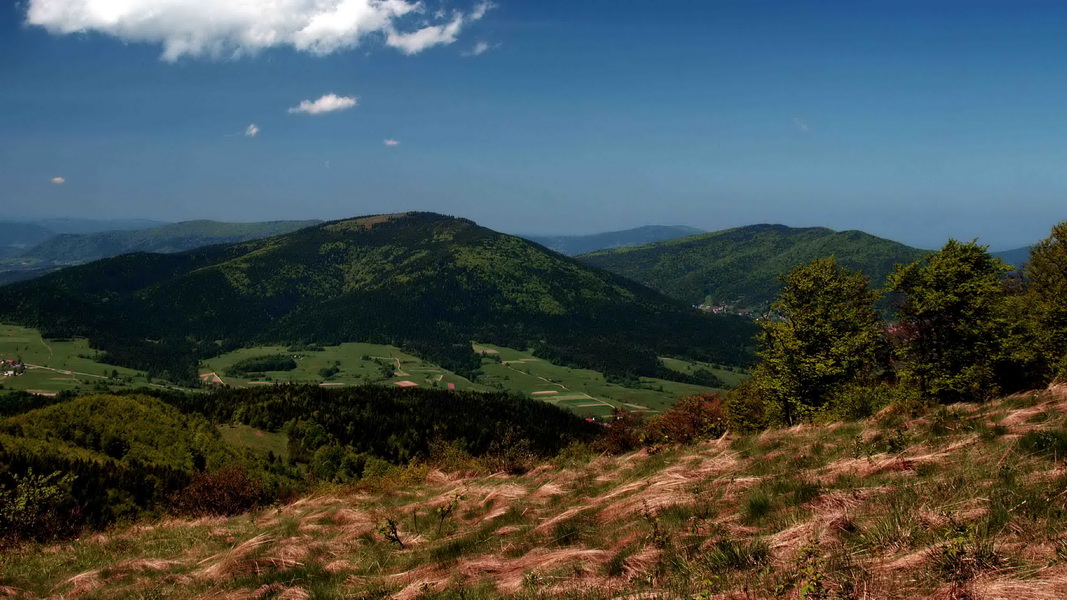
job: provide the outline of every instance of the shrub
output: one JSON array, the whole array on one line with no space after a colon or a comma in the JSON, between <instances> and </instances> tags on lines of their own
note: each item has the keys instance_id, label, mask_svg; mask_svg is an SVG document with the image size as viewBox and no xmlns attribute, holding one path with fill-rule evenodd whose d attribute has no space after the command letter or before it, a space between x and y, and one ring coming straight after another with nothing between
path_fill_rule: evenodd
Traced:
<instances>
[{"instance_id":1,"label":"shrub","mask_svg":"<svg viewBox=\"0 0 1067 600\"><path fill-rule=\"evenodd\" d=\"M24 541L46 541L75 533L81 520L79 508L70 490L74 477L70 474L62 475L59 471L46 476L35 475L31 470L22 476L14 476L11 488L0 488L0 545L12 544Z\"/></svg>"},{"instance_id":2,"label":"shrub","mask_svg":"<svg viewBox=\"0 0 1067 600\"><path fill-rule=\"evenodd\" d=\"M229 467L215 471L201 474L195 477L192 482L177 494L173 503L177 513L193 516L217 515L224 516L240 514L265 503L270 499L270 495L261 482L249 477L248 473L242 467Z\"/></svg>"},{"instance_id":3,"label":"shrub","mask_svg":"<svg viewBox=\"0 0 1067 600\"><path fill-rule=\"evenodd\" d=\"M1044 431L1032 431L1025 434L1018 441L1019 448L1028 453L1052 457L1056 459L1067 459L1067 432L1061 431L1046 430Z\"/></svg>"},{"instance_id":4,"label":"shrub","mask_svg":"<svg viewBox=\"0 0 1067 600\"><path fill-rule=\"evenodd\" d=\"M734 390L727 395L724 405L725 418L731 430L741 433L750 433L765 430L770 424L771 419L767 409L767 404L762 391L755 380L750 379L743 382Z\"/></svg>"},{"instance_id":5,"label":"shrub","mask_svg":"<svg viewBox=\"0 0 1067 600\"><path fill-rule=\"evenodd\" d=\"M598 450L613 454L619 454L635 450L639 447L642 441L642 418L637 414L616 409L606 426L606 430L601 438L597 440L595 445Z\"/></svg>"},{"instance_id":6,"label":"shrub","mask_svg":"<svg viewBox=\"0 0 1067 600\"><path fill-rule=\"evenodd\" d=\"M883 408L891 404L894 400L896 395L893 387L886 384L856 384L845 387L832 397L827 408L827 416L835 420L855 421L871 417Z\"/></svg>"},{"instance_id":7,"label":"shrub","mask_svg":"<svg viewBox=\"0 0 1067 600\"><path fill-rule=\"evenodd\" d=\"M690 444L697 441L722 435L726 428L726 420L722 401L716 393L685 397L664 413L650 422L647 429L646 442Z\"/></svg>"}]
</instances>

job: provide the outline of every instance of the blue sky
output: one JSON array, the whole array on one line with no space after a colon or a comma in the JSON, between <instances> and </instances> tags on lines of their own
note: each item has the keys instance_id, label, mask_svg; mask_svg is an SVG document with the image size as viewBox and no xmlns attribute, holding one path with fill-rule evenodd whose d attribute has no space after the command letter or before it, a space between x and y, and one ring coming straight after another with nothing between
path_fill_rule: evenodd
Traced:
<instances>
[{"instance_id":1,"label":"blue sky","mask_svg":"<svg viewBox=\"0 0 1067 600\"><path fill-rule=\"evenodd\" d=\"M923 247L939 246L947 237L977 238L997 249L1031 243L1067 215L1067 3L1048 1L877 0L525 1L516 0L425 2L418 8L396 0L325 0L321 4L363 9L359 18L340 12L313 26L298 20L309 0L281 0L292 11L246 10L253 0L26 0L0 8L0 206L10 215L244 220L324 218L417 209L460 215L508 232L583 233L650 224L688 224L709 230L760 222L863 230ZM358 101L354 107L314 114L289 110L329 94Z\"/></svg>"}]
</instances>

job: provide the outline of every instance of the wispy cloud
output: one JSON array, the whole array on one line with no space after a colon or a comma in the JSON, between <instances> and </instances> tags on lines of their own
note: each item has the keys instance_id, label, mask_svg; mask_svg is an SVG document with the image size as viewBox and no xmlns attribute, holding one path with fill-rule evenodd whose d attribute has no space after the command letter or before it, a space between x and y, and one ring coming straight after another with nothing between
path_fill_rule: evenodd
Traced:
<instances>
[{"instance_id":1,"label":"wispy cloud","mask_svg":"<svg viewBox=\"0 0 1067 600\"><path fill-rule=\"evenodd\" d=\"M461 53L462 56L467 57L474 57L479 56L492 49L499 47L499 44L493 44L483 41L479 41L469 50Z\"/></svg>"},{"instance_id":2,"label":"wispy cloud","mask_svg":"<svg viewBox=\"0 0 1067 600\"><path fill-rule=\"evenodd\" d=\"M793 122L794 126L800 133L807 134L811 132L811 127L804 118L798 117L794 117Z\"/></svg>"},{"instance_id":3,"label":"wispy cloud","mask_svg":"<svg viewBox=\"0 0 1067 600\"><path fill-rule=\"evenodd\" d=\"M255 123L249 125L245 130L244 135L247 137L255 137L259 133L260 129Z\"/></svg>"},{"instance_id":4,"label":"wispy cloud","mask_svg":"<svg viewBox=\"0 0 1067 600\"><path fill-rule=\"evenodd\" d=\"M64 177L57 177L59 176L51 178L51 182L56 185L62 185L66 183L66 181Z\"/></svg>"},{"instance_id":5,"label":"wispy cloud","mask_svg":"<svg viewBox=\"0 0 1067 600\"><path fill-rule=\"evenodd\" d=\"M393 139L385 139L383 142L384 145L388 147L394 147L399 145L401 143L397 140Z\"/></svg>"},{"instance_id":6,"label":"wispy cloud","mask_svg":"<svg viewBox=\"0 0 1067 600\"><path fill-rule=\"evenodd\" d=\"M303 100L298 106L287 109L289 113L302 113L314 115L349 109L357 106L358 100L356 97L340 96L331 93L323 96L316 100Z\"/></svg>"},{"instance_id":7,"label":"wispy cloud","mask_svg":"<svg viewBox=\"0 0 1067 600\"><path fill-rule=\"evenodd\" d=\"M483 1L450 14L441 12L429 14L423 2L402 0L143 0L28 0L26 22L58 35L94 32L116 37L126 42L160 44L163 48L163 58L171 62L185 56L235 57L254 53L270 47L289 46L298 51L322 55L356 47L368 37L385 37L387 44L411 55L434 45L453 43L464 25L482 18L494 5ZM411 15L420 15L421 22L413 29Z\"/></svg>"},{"instance_id":8,"label":"wispy cloud","mask_svg":"<svg viewBox=\"0 0 1067 600\"><path fill-rule=\"evenodd\" d=\"M390 29L386 38L386 44L397 49L408 55L416 54L432 46L453 44L456 40L463 27L469 22L482 19L495 5L489 1L484 1L474 7L470 13L456 12L450 22L425 26L415 31L403 32L394 29ZM437 11L434 18L443 19L445 14L441 11Z\"/></svg>"}]
</instances>

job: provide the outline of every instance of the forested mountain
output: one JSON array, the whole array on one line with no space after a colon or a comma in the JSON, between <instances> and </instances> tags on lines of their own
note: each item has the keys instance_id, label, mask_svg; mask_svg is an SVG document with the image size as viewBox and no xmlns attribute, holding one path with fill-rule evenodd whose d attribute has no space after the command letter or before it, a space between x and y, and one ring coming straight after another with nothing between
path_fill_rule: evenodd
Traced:
<instances>
[{"instance_id":1,"label":"forested mountain","mask_svg":"<svg viewBox=\"0 0 1067 600\"><path fill-rule=\"evenodd\" d=\"M638 247L609 250L582 255L579 260L643 283L670 296L688 303L727 304L747 308L767 306L781 287L780 276L797 266L815 259L834 255L841 265L862 271L870 277L874 286L879 288L895 263L910 263L928 252L858 231L839 232L824 228L799 228L762 224L685 237Z\"/></svg>"},{"instance_id":2,"label":"forested mountain","mask_svg":"<svg viewBox=\"0 0 1067 600\"><path fill-rule=\"evenodd\" d=\"M521 236L558 252L568 255L575 255L607 249L642 245L702 233L703 230L686 226L646 226L627 230L587 235L555 236Z\"/></svg>"},{"instance_id":3,"label":"forested mountain","mask_svg":"<svg viewBox=\"0 0 1067 600\"><path fill-rule=\"evenodd\" d=\"M706 316L639 284L548 251L520 238L495 232L465 220L425 212L363 217L328 223L261 240L171 254L129 254L59 271L38 279L0 287L0 320L39 328L47 336L84 336L105 353L104 361L142 369L173 380L194 381L196 359L244 345L269 342L334 344L354 340L400 345L450 369L470 373L481 364L471 350L471 339L519 348L531 347L543 358L593 368L609 374L670 377L656 355L681 356L728 364L747 363L754 324L739 318Z\"/></svg>"},{"instance_id":4,"label":"forested mountain","mask_svg":"<svg viewBox=\"0 0 1067 600\"><path fill-rule=\"evenodd\" d=\"M1021 268L1029 261L1031 246L1018 248L999 252L992 252L991 254L1012 266L1017 268Z\"/></svg>"},{"instance_id":5,"label":"forested mountain","mask_svg":"<svg viewBox=\"0 0 1067 600\"><path fill-rule=\"evenodd\" d=\"M195 220L136 230L114 230L99 232L61 234L19 254L18 258L62 265L79 264L103 258L134 252L150 252L171 253L214 244L231 244L286 233L317 224L322 221L284 221L237 223L230 223L205 220Z\"/></svg>"}]
</instances>

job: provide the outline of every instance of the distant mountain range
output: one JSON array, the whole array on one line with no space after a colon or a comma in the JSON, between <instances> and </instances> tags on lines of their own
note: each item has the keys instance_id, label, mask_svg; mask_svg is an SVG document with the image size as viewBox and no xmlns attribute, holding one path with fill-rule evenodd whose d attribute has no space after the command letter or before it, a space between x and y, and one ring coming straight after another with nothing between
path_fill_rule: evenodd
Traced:
<instances>
[{"instance_id":1,"label":"distant mountain range","mask_svg":"<svg viewBox=\"0 0 1067 600\"><path fill-rule=\"evenodd\" d=\"M556 251L570 256L606 249L642 245L702 233L704 230L686 226L645 226L632 229L586 235L554 236L539 236L527 235L523 237Z\"/></svg>"},{"instance_id":2,"label":"distant mountain range","mask_svg":"<svg viewBox=\"0 0 1067 600\"><path fill-rule=\"evenodd\" d=\"M133 252L146 252L169 253L183 251L214 244L230 244L278 235L321 223L317 220L295 221L279 221L244 223L231 223L206 220L197 220L170 224L145 229L108 231L79 234L62 234L51 238L19 254L18 258L54 263L58 265L77 264Z\"/></svg>"},{"instance_id":3,"label":"distant mountain range","mask_svg":"<svg viewBox=\"0 0 1067 600\"><path fill-rule=\"evenodd\" d=\"M316 220L248 223L230 223L202 220L165 224L147 220L93 221L66 219L50 219L31 223L9 222L0 224L0 285L37 277L59 268L132 252L148 252L171 253L216 244L237 243L285 233L320 223ZM104 230L95 230L99 227L112 227Z\"/></svg>"},{"instance_id":4,"label":"distant mountain range","mask_svg":"<svg viewBox=\"0 0 1067 600\"><path fill-rule=\"evenodd\" d=\"M119 230L145 229L165 225L164 222L141 219L126 219L108 220L52 218L26 221L8 221L0 222L0 259L15 255L60 234L80 234Z\"/></svg>"},{"instance_id":5,"label":"distant mountain range","mask_svg":"<svg viewBox=\"0 0 1067 600\"><path fill-rule=\"evenodd\" d=\"M998 252L990 253L994 256L1000 258L1010 265L1017 268L1021 268L1029 261L1031 246Z\"/></svg>"},{"instance_id":6,"label":"distant mountain range","mask_svg":"<svg viewBox=\"0 0 1067 600\"><path fill-rule=\"evenodd\" d=\"M0 321L40 328L47 336L86 336L112 363L151 371L180 381L194 377L197 359L248 344L272 342L333 344L352 340L397 344L458 372L475 370L481 362L471 351L471 340L534 350L540 357L620 376L647 375L685 380L681 373L667 373L657 356L678 356L729 364L747 363L755 325L744 318L706 315L637 283L556 254L526 240L483 228L470 221L425 212L370 216L322 224L266 239L169 254L134 253L92 262L0 288Z\"/></svg>"},{"instance_id":7,"label":"distant mountain range","mask_svg":"<svg viewBox=\"0 0 1067 600\"><path fill-rule=\"evenodd\" d=\"M870 277L874 286L879 287L895 264L913 262L928 252L858 231L839 232L824 228L793 228L781 225L762 224L685 237L641 246L594 252L577 257L584 263L601 268L645 284L671 297L692 304L728 305L745 308L765 307L773 300L781 286L780 276L795 267L815 259L833 255L845 266L863 271Z\"/></svg>"}]
</instances>

